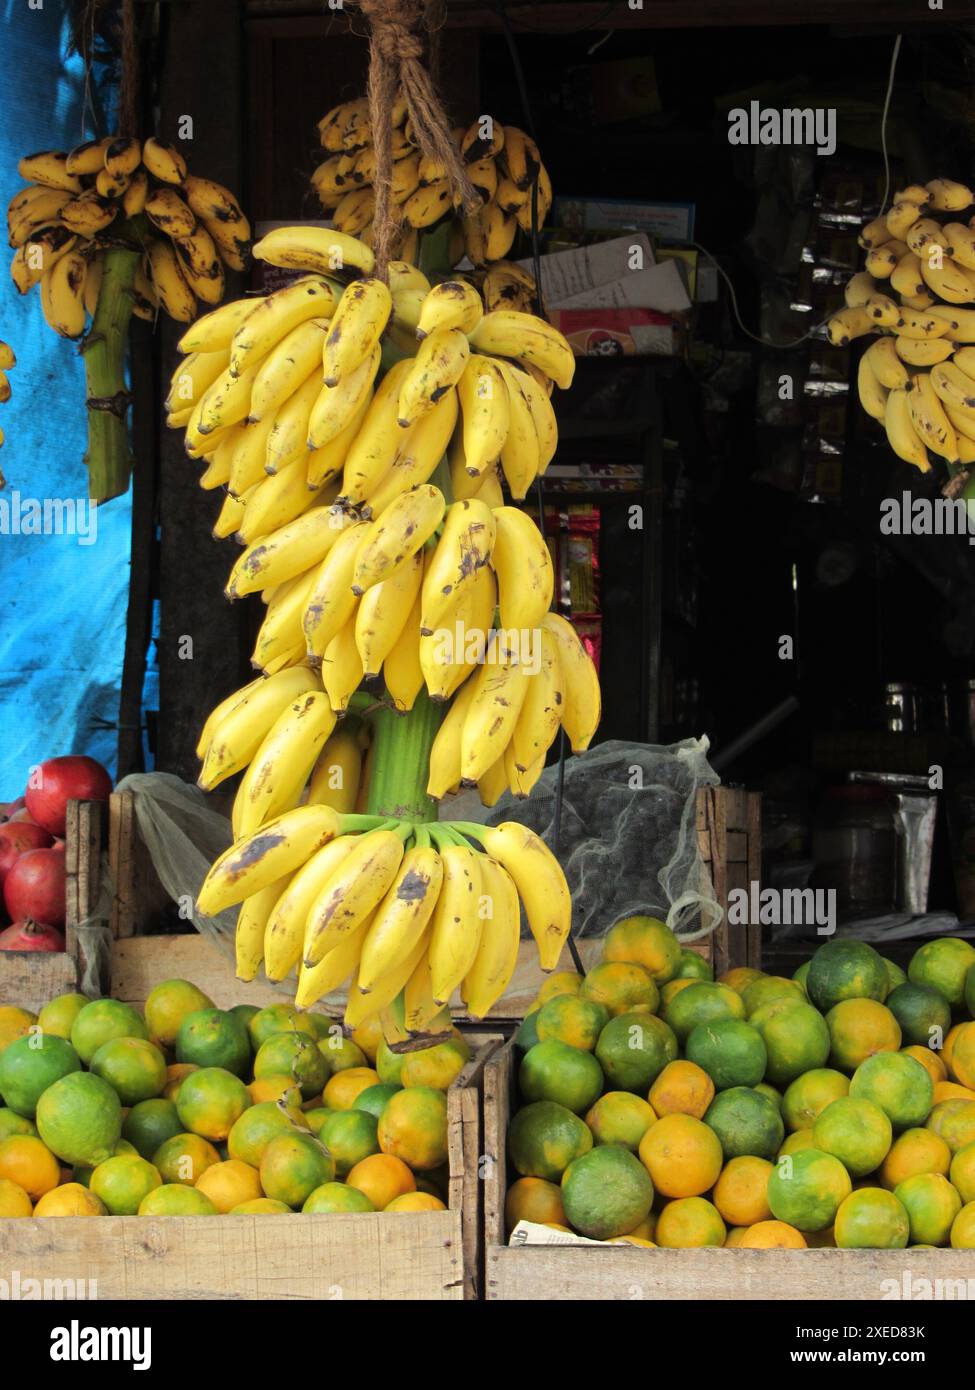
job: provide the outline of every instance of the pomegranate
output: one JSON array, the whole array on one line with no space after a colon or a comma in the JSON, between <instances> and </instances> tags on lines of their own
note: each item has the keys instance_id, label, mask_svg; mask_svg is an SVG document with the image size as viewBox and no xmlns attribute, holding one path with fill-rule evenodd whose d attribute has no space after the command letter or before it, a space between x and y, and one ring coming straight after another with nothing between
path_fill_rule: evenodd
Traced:
<instances>
[{"instance_id":1,"label":"pomegranate","mask_svg":"<svg viewBox=\"0 0 975 1390\"><path fill-rule=\"evenodd\" d=\"M79 754L48 759L32 771L25 793L26 807L31 817L53 835L61 836L65 833L66 808L68 800L107 800L112 790L112 781L106 769L94 759Z\"/></svg>"},{"instance_id":2,"label":"pomegranate","mask_svg":"<svg viewBox=\"0 0 975 1390\"><path fill-rule=\"evenodd\" d=\"M20 855L8 872L4 886L4 898L8 913L13 922L28 918L62 929L65 923L66 889L65 855L53 848L31 849Z\"/></svg>"},{"instance_id":3,"label":"pomegranate","mask_svg":"<svg viewBox=\"0 0 975 1390\"><path fill-rule=\"evenodd\" d=\"M23 804L8 818L9 822L16 823L37 824L37 823Z\"/></svg>"},{"instance_id":4,"label":"pomegranate","mask_svg":"<svg viewBox=\"0 0 975 1390\"><path fill-rule=\"evenodd\" d=\"M48 832L41 827L29 822L9 821L0 825L0 890L9 871L18 857L28 850L52 847L52 838Z\"/></svg>"},{"instance_id":5,"label":"pomegranate","mask_svg":"<svg viewBox=\"0 0 975 1390\"><path fill-rule=\"evenodd\" d=\"M63 935L53 927L28 918L14 922L0 933L0 950L11 951L19 951L60 952L65 950L65 940Z\"/></svg>"},{"instance_id":6,"label":"pomegranate","mask_svg":"<svg viewBox=\"0 0 975 1390\"><path fill-rule=\"evenodd\" d=\"M0 822L4 822L12 818L13 814L25 807L25 800L22 796L8 802L0 803Z\"/></svg>"}]
</instances>

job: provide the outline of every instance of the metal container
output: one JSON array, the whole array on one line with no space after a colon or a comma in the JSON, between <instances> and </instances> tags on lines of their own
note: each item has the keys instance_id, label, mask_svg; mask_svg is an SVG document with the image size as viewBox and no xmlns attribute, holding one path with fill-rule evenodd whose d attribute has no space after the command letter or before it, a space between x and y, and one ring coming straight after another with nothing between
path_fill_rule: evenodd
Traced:
<instances>
[{"instance_id":1,"label":"metal container","mask_svg":"<svg viewBox=\"0 0 975 1390\"><path fill-rule=\"evenodd\" d=\"M819 806L814 824L812 849L815 868L811 877L811 887L836 892L836 913L840 920L879 916L894 912L897 900L898 864L898 838L893 799L884 786L862 784L828 787Z\"/></svg>"}]
</instances>

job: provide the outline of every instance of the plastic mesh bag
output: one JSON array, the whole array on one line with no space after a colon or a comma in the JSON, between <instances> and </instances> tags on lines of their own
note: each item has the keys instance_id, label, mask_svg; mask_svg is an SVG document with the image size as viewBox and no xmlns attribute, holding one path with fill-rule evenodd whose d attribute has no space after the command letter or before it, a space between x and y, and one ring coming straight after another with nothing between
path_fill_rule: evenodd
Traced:
<instances>
[{"instance_id":1,"label":"plastic mesh bag","mask_svg":"<svg viewBox=\"0 0 975 1390\"><path fill-rule=\"evenodd\" d=\"M603 936L618 919L637 914L662 917L685 942L709 935L722 919L709 874L699 854L696 830L696 793L700 787L717 785L720 780L707 761L707 738L663 746L606 741L583 755L566 759L559 845L553 838L558 766L547 768L525 802L506 795L482 817L487 825L513 819L534 829L557 854L573 894L573 937Z\"/></svg>"}]
</instances>

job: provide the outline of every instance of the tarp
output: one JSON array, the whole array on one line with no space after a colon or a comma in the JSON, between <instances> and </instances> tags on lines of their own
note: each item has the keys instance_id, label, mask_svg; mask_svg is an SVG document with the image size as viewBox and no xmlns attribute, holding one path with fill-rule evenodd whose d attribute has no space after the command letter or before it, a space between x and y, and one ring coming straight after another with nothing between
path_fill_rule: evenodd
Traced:
<instances>
[{"instance_id":1,"label":"tarp","mask_svg":"<svg viewBox=\"0 0 975 1390\"><path fill-rule=\"evenodd\" d=\"M8 484L0 493L0 800L21 794L31 766L50 756L72 752L94 755L113 770L128 583L131 497L117 498L89 517L86 503L84 373L76 343L59 339L44 321L37 289L22 298L10 279L4 237L4 263L0 268L0 337L14 348L18 365L9 373L13 398L0 408L0 424L6 435L0 463ZM21 155L49 148L70 148L93 133L84 120L84 72L77 56L67 59L63 7L54 3L35 8L20 0L0 0L4 76L0 88L0 195L4 206L23 183L16 170ZM35 504L40 504L42 534L17 534L18 527L31 527Z\"/></svg>"}]
</instances>

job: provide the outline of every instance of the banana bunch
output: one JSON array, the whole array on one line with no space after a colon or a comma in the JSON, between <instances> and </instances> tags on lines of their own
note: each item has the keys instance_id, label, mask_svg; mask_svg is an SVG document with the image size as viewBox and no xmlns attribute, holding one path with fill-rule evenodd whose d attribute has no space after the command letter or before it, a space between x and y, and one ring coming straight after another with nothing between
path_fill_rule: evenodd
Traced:
<instances>
[{"instance_id":1,"label":"banana bunch","mask_svg":"<svg viewBox=\"0 0 975 1390\"><path fill-rule=\"evenodd\" d=\"M236 952L238 978L252 981L262 964L268 979L281 982L297 970L296 1004L304 1008L348 983L345 1023L352 1028L376 1013L383 1017L402 993L404 1016L392 1021L392 1028L419 1035L436 1023L458 988L470 1014L482 1018L507 988L517 961L522 905L544 970L555 968L571 923L571 896L560 866L543 841L529 828L508 821L493 828L459 822L418 823L338 812L326 805L309 804L283 812L264 828L235 842L212 866L199 893L197 909L208 917L237 905Z\"/></svg>"},{"instance_id":2,"label":"banana bunch","mask_svg":"<svg viewBox=\"0 0 975 1390\"><path fill-rule=\"evenodd\" d=\"M451 135L466 165L469 179L482 200L480 208L470 216L458 216L459 201L453 194L444 164L421 154L402 98L392 106L392 203L400 210L401 230L393 253L408 261L416 259L419 233L448 217L455 218L450 263L455 266L465 253L477 268L506 259L520 230L531 233L533 188L537 183L537 219L541 228L552 204L552 187L535 142L524 132L483 115L468 128L456 127ZM318 123L319 138L327 157L312 173L311 181L323 209L330 214L335 228L371 243L375 201L373 188L376 164L367 100L363 97L334 107Z\"/></svg>"},{"instance_id":3,"label":"banana bunch","mask_svg":"<svg viewBox=\"0 0 975 1390\"><path fill-rule=\"evenodd\" d=\"M10 400L12 394L7 372L16 365L16 359L13 349L4 341L0 339L0 405ZM0 448L4 442L4 432L0 428ZM0 472L0 487L5 486L5 479Z\"/></svg>"},{"instance_id":4,"label":"banana bunch","mask_svg":"<svg viewBox=\"0 0 975 1390\"><path fill-rule=\"evenodd\" d=\"M960 220L975 202L972 188L941 177L924 185L913 184L895 194L891 210L862 227L859 242L866 252L865 270L852 276L845 286L845 306L827 322L829 341L838 346L870 333L879 335L859 359L857 384L860 402L865 411L882 425L895 455L926 473L931 468L931 453L945 460L950 470L975 462L975 215Z\"/></svg>"},{"instance_id":5,"label":"banana bunch","mask_svg":"<svg viewBox=\"0 0 975 1390\"><path fill-rule=\"evenodd\" d=\"M112 137L85 142L68 152L49 151L22 157L17 170L29 185L15 194L7 207L8 240L15 249L10 273L21 295L39 284L43 311L48 324L61 336L78 339L84 332L87 318L95 314L102 272L102 254L125 222L127 236L142 242L145 252L134 283L134 313L152 320L160 309L178 321L189 322L196 316L198 301L207 306L221 303L225 289L224 267L243 271L250 244L250 225L232 193L220 184L191 175L180 151L160 141Z\"/></svg>"}]
</instances>

